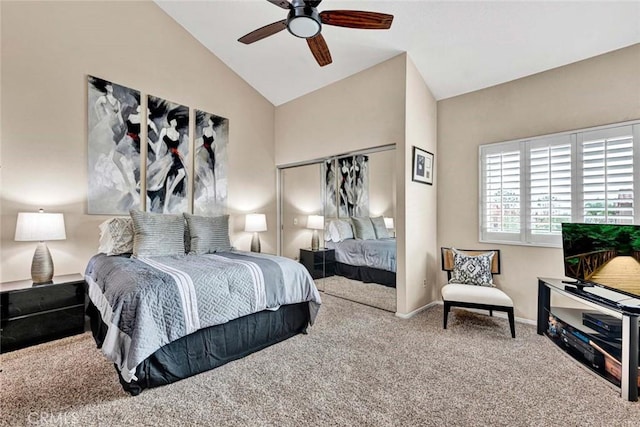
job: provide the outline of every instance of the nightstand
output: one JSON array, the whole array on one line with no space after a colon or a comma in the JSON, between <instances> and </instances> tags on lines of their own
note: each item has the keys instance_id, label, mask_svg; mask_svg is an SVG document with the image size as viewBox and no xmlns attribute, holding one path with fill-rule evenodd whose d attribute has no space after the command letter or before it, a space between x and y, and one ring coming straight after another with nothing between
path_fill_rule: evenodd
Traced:
<instances>
[{"instance_id":1,"label":"nightstand","mask_svg":"<svg viewBox=\"0 0 640 427\"><path fill-rule=\"evenodd\" d=\"M34 285L31 280L8 282L0 284L0 354L36 344L84 332L84 319L85 301L84 278L79 274L54 276L52 284Z\"/></svg>"},{"instance_id":2,"label":"nightstand","mask_svg":"<svg viewBox=\"0 0 640 427\"><path fill-rule=\"evenodd\" d=\"M300 249L300 262L307 268L313 279L317 279L335 275L335 250L326 248L315 250L308 249Z\"/></svg>"}]
</instances>

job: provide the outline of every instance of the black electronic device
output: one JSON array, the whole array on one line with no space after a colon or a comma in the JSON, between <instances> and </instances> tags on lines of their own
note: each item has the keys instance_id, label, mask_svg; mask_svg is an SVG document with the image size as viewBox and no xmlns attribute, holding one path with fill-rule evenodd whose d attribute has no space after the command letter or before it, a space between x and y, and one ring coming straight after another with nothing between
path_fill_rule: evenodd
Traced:
<instances>
[{"instance_id":1,"label":"black electronic device","mask_svg":"<svg viewBox=\"0 0 640 427\"><path fill-rule=\"evenodd\" d=\"M594 368L600 368L604 366L604 355L589 344L590 339L585 335L576 329L568 325L563 325L561 332L561 338L565 346L576 352L586 359Z\"/></svg>"},{"instance_id":2,"label":"black electronic device","mask_svg":"<svg viewBox=\"0 0 640 427\"><path fill-rule=\"evenodd\" d=\"M622 320L599 312L586 311L582 313L583 324L597 331L613 338L621 338L622 328Z\"/></svg>"},{"instance_id":3,"label":"black electronic device","mask_svg":"<svg viewBox=\"0 0 640 427\"><path fill-rule=\"evenodd\" d=\"M640 225L603 224L563 223L562 228L563 251L565 275L580 282L572 284L578 287L584 287L593 284L604 287L630 297L640 298L640 273ZM627 305L622 301L615 301L616 305L622 309L635 313L640 311L640 307Z\"/></svg>"}]
</instances>

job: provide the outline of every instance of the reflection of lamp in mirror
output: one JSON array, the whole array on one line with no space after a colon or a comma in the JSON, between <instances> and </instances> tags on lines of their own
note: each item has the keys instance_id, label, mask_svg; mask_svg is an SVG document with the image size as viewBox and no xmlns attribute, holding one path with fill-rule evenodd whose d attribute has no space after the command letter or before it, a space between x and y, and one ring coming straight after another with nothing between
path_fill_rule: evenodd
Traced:
<instances>
[{"instance_id":1,"label":"reflection of lamp in mirror","mask_svg":"<svg viewBox=\"0 0 640 427\"><path fill-rule=\"evenodd\" d=\"M319 215L309 215L307 222L307 228L313 229L313 234L311 243L311 247L312 251L317 251L319 248L319 243L318 230L324 229L324 217Z\"/></svg>"},{"instance_id":2,"label":"reflection of lamp in mirror","mask_svg":"<svg viewBox=\"0 0 640 427\"><path fill-rule=\"evenodd\" d=\"M394 219L390 217L384 217L384 219L385 227L389 230L393 230L394 228Z\"/></svg>"},{"instance_id":3,"label":"reflection of lamp in mirror","mask_svg":"<svg viewBox=\"0 0 640 427\"><path fill-rule=\"evenodd\" d=\"M261 252L259 232L267 231L266 218L266 214L247 214L245 222L245 231L254 233L252 238L251 245L251 252Z\"/></svg>"},{"instance_id":4,"label":"reflection of lamp in mirror","mask_svg":"<svg viewBox=\"0 0 640 427\"><path fill-rule=\"evenodd\" d=\"M52 282L54 267L50 252L45 242L51 240L66 240L64 218L62 213L44 213L43 209L36 213L31 212L27 213L22 212L18 214L14 241L39 241L32 260L31 271L32 280L34 284L46 284Z\"/></svg>"}]
</instances>

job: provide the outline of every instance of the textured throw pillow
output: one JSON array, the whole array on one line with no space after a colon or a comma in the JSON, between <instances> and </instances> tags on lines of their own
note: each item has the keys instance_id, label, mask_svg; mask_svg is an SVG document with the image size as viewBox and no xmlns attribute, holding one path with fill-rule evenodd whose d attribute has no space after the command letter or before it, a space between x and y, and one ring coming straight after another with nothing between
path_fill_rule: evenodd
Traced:
<instances>
[{"instance_id":1,"label":"textured throw pillow","mask_svg":"<svg viewBox=\"0 0 640 427\"><path fill-rule=\"evenodd\" d=\"M185 223L182 215L173 215L159 214L136 211L132 210L130 214L133 221L134 238L133 253L134 257L149 257L175 255L185 255L184 238L184 227Z\"/></svg>"},{"instance_id":2,"label":"textured throw pillow","mask_svg":"<svg viewBox=\"0 0 640 427\"><path fill-rule=\"evenodd\" d=\"M363 240L375 240L376 236L373 225L369 217L351 217L352 222L354 231L355 238Z\"/></svg>"},{"instance_id":3,"label":"textured throw pillow","mask_svg":"<svg viewBox=\"0 0 640 427\"><path fill-rule=\"evenodd\" d=\"M225 215L214 217L197 216L185 213L184 215L191 235L190 250L190 254L203 254L227 251L232 249L229 237L229 224L228 226L229 215Z\"/></svg>"},{"instance_id":4,"label":"textured throw pillow","mask_svg":"<svg viewBox=\"0 0 640 427\"><path fill-rule=\"evenodd\" d=\"M333 220L330 225L331 229L331 234L333 242L341 242L347 239L353 239L354 237L352 226L350 221L346 220L339 219L337 220Z\"/></svg>"},{"instance_id":5,"label":"textured throw pillow","mask_svg":"<svg viewBox=\"0 0 640 427\"><path fill-rule=\"evenodd\" d=\"M100 224L99 252L108 255L116 255L132 253L134 236L132 218L122 218L118 217L109 219Z\"/></svg>"},{"instance_id":6,"label":"textured throw pillow","mask_svg":"<svg viewBox=\"0 0 640 427\"><path fill-rule=\"evenodd\" d=\"M384 221L384 217L371 217L370 219L374 229L377 240L378 239L390 238L391 237Z\"/></svg>"},{"instance_id":7,"label":"textured throw pillow","mask_svg":"<svg viewBox=\"0 0 640 427\"><path fill-rule=\"evenodd\" d=\"M484 286L494 286L491 271L493 258L495 254L493 251L477 255L472 256L460 251L453 249L454 255L454 266L449 283L466 284Z\"/></svg>"}]
</instances>

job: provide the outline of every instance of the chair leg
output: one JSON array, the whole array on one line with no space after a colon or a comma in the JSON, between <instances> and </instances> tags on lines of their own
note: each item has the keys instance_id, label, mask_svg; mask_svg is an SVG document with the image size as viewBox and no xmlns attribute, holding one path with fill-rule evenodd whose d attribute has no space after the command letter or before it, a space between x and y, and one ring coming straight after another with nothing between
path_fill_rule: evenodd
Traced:
<instances>
[{"instance_id":1,"label":"chair leg","mask_svg":"<svg viewBox=\"0 0 640 427\"><path fill-rule=\"evenodd\" d=\"M443 327L445 329L447 329L448 316L450 309L451 306L449 302L444 301L444 308Z\"/></svg>"},{"instance_id":2,"label":"chair leg","mask_svg":"<svg viewBox=\"0 0 640 427\"><path fill-rule=\"evenodd\" d=\"M493 317L493 310L489 310L489 313L490 317Z\"/></svg>"},{"instance_id":3,"label":"chair leg","mask_svg":"<svg viewBox=\"0 0 640 427\"><path fill-rule=\"evenodd\" d=\"M510 308L507 313L508 313L509 322L511 333L512 338L515 338L515 328L514 313L514 309L512 308Z\"/></svg>"}]
</instances>

